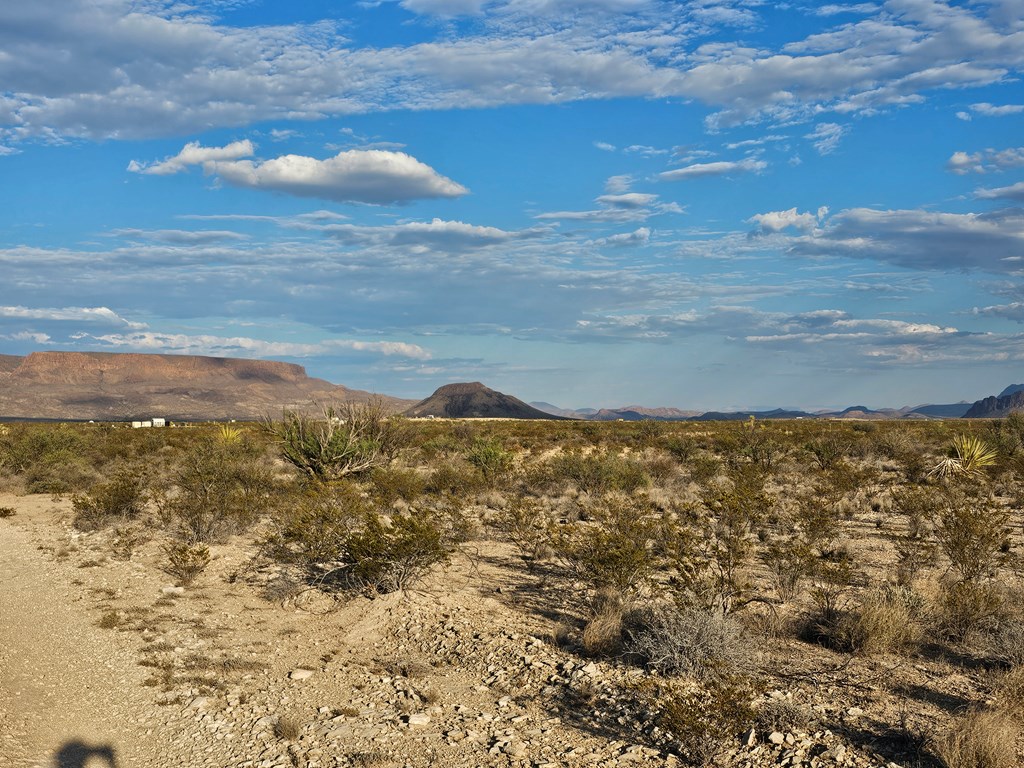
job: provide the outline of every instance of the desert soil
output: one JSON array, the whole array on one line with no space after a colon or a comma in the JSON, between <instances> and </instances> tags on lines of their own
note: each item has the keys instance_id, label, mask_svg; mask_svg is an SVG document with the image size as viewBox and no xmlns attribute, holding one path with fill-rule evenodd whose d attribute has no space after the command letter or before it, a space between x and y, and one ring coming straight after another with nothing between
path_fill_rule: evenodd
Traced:
<instances>
[{"instance_id":1,"label":"desert soil","mask_svg":"<svg viewBox=\"0 0 1024 768\"><path fill-rule=\"evenodd\" d=\"M0 495L0 506L17 510L0 525L0 765L16 768L161 768L168 766L267 768L358 766L616 766L677 764L652 735L637 728L628 691L645 675L640 669L611 661L591 661L557 644L561 584L525 572L510 550L495 542L475 542L415 593L339 603L314 591L296 591L274 567L253 567L252 538L212 547L213 561L192 587L180 588L162 570L161 540L138 543L130 559L116 559L111 532L83 534L69 527L70 503L48 497ZM909 766L875 736L898 719L897 699L886 692L893 678L952 697L971 688L946 666L890 665L884 660L863 663L860 685L844 686L837 675L804 676L799 671L834 666L836 658L804 645L769 666L795 673L763 696L797 704L813 716L802 729L755 732L727 747L717 765Z\"/></svg>"}]
</instances>

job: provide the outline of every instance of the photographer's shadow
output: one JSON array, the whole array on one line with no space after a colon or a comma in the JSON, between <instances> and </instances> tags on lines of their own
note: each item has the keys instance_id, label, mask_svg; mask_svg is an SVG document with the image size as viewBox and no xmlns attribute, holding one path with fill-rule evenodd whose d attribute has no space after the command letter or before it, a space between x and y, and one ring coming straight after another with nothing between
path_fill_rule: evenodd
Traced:
<instances>
[{"instance_id":1,"label":"photographer's shadow","mask_svg":"<svg viewBox=\"0 0 1024 768\"><path fill-rule=\"evenodd\" d=\"M65 743L56 754L53 768L117 768L116 752L111 745L93 746L81 741L76 740Z\"/></svg>"}]
</instances>

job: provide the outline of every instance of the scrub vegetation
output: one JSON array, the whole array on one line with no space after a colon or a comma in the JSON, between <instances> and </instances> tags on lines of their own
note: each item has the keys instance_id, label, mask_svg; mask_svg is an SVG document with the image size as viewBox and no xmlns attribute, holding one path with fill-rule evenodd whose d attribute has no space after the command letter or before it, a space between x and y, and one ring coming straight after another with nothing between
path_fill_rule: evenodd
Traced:
<instances>
[{"instance_id":1,"label":"scrub vegetation","mask_svg":"<svg viewBox=\"0 0 1024 768\"><path fill-rule=\"evenodd\" d=\"M796 679L812 678L839 691L867 686L902 701L899 722L867 726L876 751L893 759L913 753L918 764L959 767L1015 765L1024 690L1024 609L1021 553L1024 492L1024 418L989 422L818 422L629 423L401 420L372 405L312 416L290 413L262 424L134 430L118 425L7 425L0 436L0 472L7 487L26 493L72 494L74 527L83 532L107 532L131 558L133 541L157 539L167 572L182 586L203 582L213 546L243 540L256 551L251 568L273 567L279 583L344 602L416 590L455 558L474 558L483 546L497 548L520 591L557 585L543 609L562 628L553 642L584 664L598 661L634 671L634 682L622 691L648 744L694 764L712 762L750 728L813 727L807 709L766 695ZM941 675L929 691L895 690L897 676L862 672L913 667L931 663L968 682L955 698L944 690ZM819 727L850 731L849 723L818 718ZM536 610L523 598L516 610Z\"/></svg>"}]
</instances>

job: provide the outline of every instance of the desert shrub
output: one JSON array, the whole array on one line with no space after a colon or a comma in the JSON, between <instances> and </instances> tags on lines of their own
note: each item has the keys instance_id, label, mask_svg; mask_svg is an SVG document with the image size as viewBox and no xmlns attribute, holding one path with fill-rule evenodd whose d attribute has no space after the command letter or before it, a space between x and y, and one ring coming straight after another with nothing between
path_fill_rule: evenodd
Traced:
<instances>
[{"instance_id":1,"label":"desert shrub","mask_svg":"<svg viewBox=\"0 0 1024 768\"><path fill-rule=\"evenodd\" d=\"M162 569L173 577L180 586L189 586L203 572L210 562L210 553L208 547L202 544L192 544L184 542L172 542L164 547L165 562Z\"/></svg>"},{"instance_id":2,"label":"desert shrub","mask_svg":"<svg viewBox=\"0 0 1024 768\"><path fill-rule=\"evenodd\" d=\"M513 497L495 516L495 526L518 550L523 559L531 566L546 554L550 553L551 543L550 521L537 501L521 497Z\"/></svg>"},{"instance_id":3,"label":"desert shrub","mask_svg":"<svg viewBox=\"0 0 1024 768\"><path fill-rule=\"evenodd\" d=\"M961 640L974 630L987 626L995 625L1001 618L1004 607L1003 593L993 582L980 582L943 580L937 606L937 621L939 630L948 637Z\"/></svg>"},{"instance_id":4,"label":"desert shrub","mask_svg":"<svg viewBox=\"0 0 1024 768\"><path fill-rule=\"evenodd\" d=\"M998 451L978 437L960 434L954 438L950 451L950 455L941 461L931 470L930 474L944 478L952 478L975 477L981 476L986 468L994 465L998 458Z\"/></svg>"},{"instance_id":5,"label":"desert shrub","mask_svg":"<svg viewBox=\"0 0 1024 768\"><path fill-rule=\"evenodd\" d=\"M1019 734L1019 728L1009 716L996 710L975 710L963 716L950 730L935 739L933 748L936 756L946 768L1013 768L1018 765L1015 743Z\"/></svg>"},{"instance_id":6,"label":"desert shrub","mask_svg":"<svg viewBox=\"0 0 1024 768\"><path fill-rule=\"evenodd\" d=\"M298 412L286 411L279 421L267 421L264 426L279 444L283 458L310 477L322 482L330 482L345 476L363 473L378 467L389 465L409 442L409 432L402 420L389 414L380 402L365 404L346 404L339 409L327 408L321 418L314 418Z\"/></svg>"},{"instance_id":7,"label":"desert shrub","mask_svg":"<svg viewBox=\"0 0 1024 768\"><path fill-rule=\"evenodd\" d=\"M845 446L839 437L831 434L815 438L807 442L804 447L820 469L825 470L832 469L841 461L845 453Z\"/></svg>"},{"instance_id":8,"label":"desert shrub","mask_svg":"<svg viewBox=\"0 0 1024 768\"><path fill-rule=\"evenodd\" d=\"M586 455L574 452L559 454L547 463L554 481L567 480L571 482L581 491L592 494L599 495L615 491L631 494L649 483L649 478L641 462L611 453Z\"/></svg>"},{"instance_id":9,"label":"desert shrub","mask_svg":"<svg viewBox=\"0 0 1024 768\"><path fill-rule=\"evenodd\" d=\"M664 675L685 675L697 680L706 680L714 676L731 675L743 666L749 664L755 653L738 623L726 615L697 608L662 605L633 611L628 617L625 630L628 650L636 655L649 667Z\"/></svg>"},{"instance_id":10,"label":"desert shrub","mask_svg":"<svg viewBox=\"0 0 1024 768\"><path fill-rule=\"evenodd\" d=\"M334 489L309 493L296 508L276 519L276 528L264 542L264 552L275 560L295 564L302 568L309 580L324 589L381 594L409 588L437 563L446 561L454 548L468 536L468 523L457 506L441 504L384 516L369 506L354 487L345 485Z\"/></svg>"},{"instance_id":11,"label":"desert shrub","mask_svg":"<svg viewBox=\"0 0 1024 768\"><path fill-rule=\"evenodd\" d=\"M468 462L479 470L487 482L493 482L508 475L514 466L514 455L504 448L501 443L492 437L488 439L478 438L474 440L466 456Z\"/></svg>"},{"instance_id":12,"label":"desert shrub","mask_svg":"<svg viewBox=\"0 0 1024 768\"><path fill-rule=\"evenodd\" d=\"M1005 545L1009 538L1010 511L992 497L953 488L946 493L939 508L936 534L940 545L958 579L963 582L975 583L994 577L997 571L1010 557Z\"/></svg>"},{"instance_id":13,"label":"desert shrub","mask_svg":"<svg viewBox=\"0 0 1024 768\"><path fill-rule=\"evenodd\" d=\"M12 507L2 506L4 507L0 507L0 519L6 518L10 518L16 514L16 510Z\"/></svg>"},{"instance_id":14,"label":"desert shrub","mask_svg":"<svg viewBox=\"0 0 1024 768\"><path fill-rule=\"evenodd\" d=\"M808 706L799 704L787 698L773 698L762 701L756 708L756 721L755 725L758 730L770 733L775 731L786 732L804 731L809 730L814 721L814 716L812 711Z\"/></svg>"},{"instance_id":15,"label":"desert shrub","mask_svg":"<svg viewBox=\"0 0 1024 768\"><path fill-rule=\"evenodd\" d=\"M814 607L803 628L801 634L804 639L829 645L842 645L841 623L845 616L849 601L847 595L855 575L852 564L848 558L840 556L830 559L819 559L814 562L810 592Z\"/></svg>"},{"instance_id":16,"label":"desert shrub","mask_svg":"<svg viewBox=\"0 0 1024 768\"><path fill-rule=\"evenodd\" d=\"M626 597L639 593L650 584L656 573L669 566L669 559L664 551L652 545L666 536L664 522L644 507L623 496L611 496L590 510L592 521L576 521L555 532L553 543L556 553L565 563L574 577L595 590L610 589Z\"/></svg>"},{"instance_id":17,"label":"desert shrub","mask_svg":"<svg viewBox=\"0 0 1024 768\"><path fill-rule=\"evenodd\" d=\"M764 491L764 474L755 467L748 465L731 470L728 483L706 489L703 495L702 502L708 514L704 518L704 530L703 555L708 565L701 589L703 603L727 613L733 610L748 590L744 572L755 547L754 533L774 503L774 499Z\"/></svg>"},{"instance_id":18,"label":"desert shrub","mask_svg":"<svg viewBox=\"0 0 1024 768\"><path fill-rule=\"evenodd\" d=\"M272 475L252 448L244 443L226 444L204 435L197 439L180 457L170 473L170 485L157 499L158 507L165 524L173 528L176 534L190 543L216 541L245 529L272 503L276 487Z\"/></svg>"},{"instance_id":19,"label":"desert shrub","mask_svg":"<svg viewBox=\"0 0 1024 768\"><path fill-rule=\"evenodd\" d=\"M427 481L424 475L412 469L406 469L394 467L375 468L370 475L370 492L377 503L386 508L393 506L400 499L410 503L414 502L426 491Z\"/></svg>"},{"instance_id":20,"label":"desert shrub","mask_svg":"<svg viewBox=\"0 0 1024 768\"><path fill-rule=\"evenodd\" d=\"M288 716L280 716L274 724L274 735L279 739L286 741L294 741L298 739L301 734L302 728L302 724L297 720Z\"/></svg>"},{"instance_id":21,"label":"desert shrub","mask_svg":"<svg viewBox=\"0 0 1024 768\"><path fill-rule=\"evenodd\" d=\"M131 559L137 546L147 540L147 536L141 528L133 525L115 526L114 536L111 542L111 549L112 557L117 560L127 561Z\"/></svg>"},{"instance_id":22,"label":"desert shrub","mask_svg":"<svg viewBox=\"0 0 1024 768\"><path fill-rule=\"evenodd\" d=\"M696 442L688 437L676 435L671 435L662 439L661 446L678 462L682 463L688 461L694 454L697 448Z\"/></svg>"},{"instance_id":23,"label":"desert shrub","mask_svg":"<svg viewBox=\"0 0 1024 768\"><path fill-rule=\"evenodd\" d=\"M658 713L657 722L674 740L676 752L691 765L705 765L711 762L728 742L755 723L756 713L751 703L753 688L749 680L740 676L710 678L699 687L669 688L661 692L651 706Z\"/></svg>"},{"instance_id":24,"label":"desert shrub","mask_svg":"<svg viewBox=\"0 0 1024 768\"><path fill-rule=\"evenodd\" d=\"M909 587L924 568L934 563L936 550L933 534L934 522L937 518L940 507L940 499L936 493L927 488L903 488L893 492L893 509L906 519L906 528L895 537L895 545L897 553L897 583Z\"/></svg>"},{"instance_id":25,"label":"desert shrub","mask_svg":"<svg viewBox=\"0 0 1024 768\"><path fill-rule=\"evenodd\" d=\"M112 524L124 524L138 519L144 512L149 497L146 477L139 472L128 468L120 469L109 481L98 483L92 486L87 494L73 496L72 501L74 512L73 524L75 528L85 531L98 530Z\"/></svg>"},{"instance_id":26,"label":"desert shrub","mask_svg":"<svg viewBox=\"0 0 1024 768\"><path fill-rule=\"evenodd\" d=\"M810 574L813 567L813 551L806 541L800 537L795 536L772 541L761 552L761 558L771 572L773 581L780 598L785 601L790 601L798 595L801 582Z\"/></svg>"},{"instance_id":27,"label":"desert shrub","mask_svg":"<svg viewBox=\"0 0 1024 768\"><path fill-rule=\"evenodd\" d=\"M688 464L689 473L692 481L701 485L705 485L709 483L718 475L721 468L721 461L713 455L699 455L693 457Z\"/></svg>"},{"instance_id":28,"label":"desert shrub","mask_svg":"<svg viewBox=\"0 0 1024 768\"><path fill-rule=\"evenodd\" d=\"M466 462L460 459L453 459L442 462L431 474L426 481L425 490L429 493L441 495L445 494L460 498L466 498L481 491L485 486L482 475Z\"/></svg>"}]
</instances>

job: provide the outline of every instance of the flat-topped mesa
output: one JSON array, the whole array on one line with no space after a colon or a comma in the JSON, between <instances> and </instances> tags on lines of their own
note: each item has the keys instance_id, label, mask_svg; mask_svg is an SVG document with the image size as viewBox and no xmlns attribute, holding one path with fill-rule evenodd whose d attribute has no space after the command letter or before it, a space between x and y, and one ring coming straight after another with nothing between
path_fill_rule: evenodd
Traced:
<instances>
[{"instance_id":1,"label":"flat-topped mesa","mask_svg":"<svg viewBox=\"0 0 1024 768\"><path fill-rule=\"evenodd\" d=\"M81 384L86 385L173 382L225 381L230 379L271 383L298 383L307 379L305 369L299 365L275 361L238 359L197 356L126 353L84 352L47 352L31 352L11 374L12 378L28 383L49 384Z\"/></svg>"}]
</instances>

